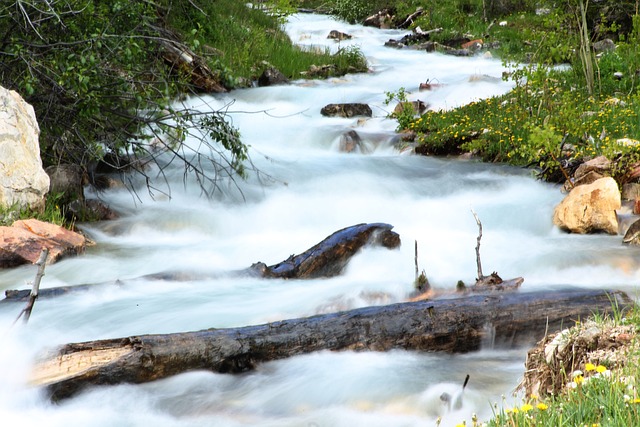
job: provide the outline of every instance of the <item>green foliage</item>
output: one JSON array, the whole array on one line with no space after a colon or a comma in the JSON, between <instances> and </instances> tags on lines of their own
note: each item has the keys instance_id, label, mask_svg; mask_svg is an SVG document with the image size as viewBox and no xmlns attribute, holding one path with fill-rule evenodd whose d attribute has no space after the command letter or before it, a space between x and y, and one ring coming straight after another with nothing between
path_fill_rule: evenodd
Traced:
<instances>
[{"instance_id":1,"label":"green foliage","mask_svg":"<svg viewBox=\"0 0 640 427\"><path fill-rule=\"evenodd\" d=\"M397 120L399 125L399 129L407 129L413 121L415 116L415 111L412 107L403 108L401 107L387 115L389 117ZM392 104L397 105L410 105L405 88L401 88L396 92L386 92L386 97L384 104L388 106Z\"/></svg>"},{"instance_id":2,"label":"green foliage","mask_svg":"<svg viewBox=\"0 0 640 427\"><path fill-rule=\"evenodd\" d=\"M333 0L332 13L342 19L350 23L354 23L358 22L369 13L370 9L369 4L371 3L364 0Z\"/></svg>"},{"instance_id":3,"label":"green foliage","mask_svg":"<svg viewBox=\"0 0 640 427\"><path fill-rule=\"evenodd\" d=\"M64 198L64 194L59 193L57 194L48 194L45 201L44 209L36 210L25 208L21 208L16 205L8 207L0 206L0 226L11 226L16 220L35 218L39 220L55 224L61 226L65 226L72 228L73 225L68 223L65 217L65 206L60 202Z\"/></svg>"},{"instance_id":4,"label":"green foliage","mask_svg":"<svg viewBox=\"0 0 640 427\"><path fill-rule=\"evenodd\" d=\"M554 31L543 35L533 28L528 32L537 51L531 56L538 61L519 68L509 76L516 84L515 89L503 96L477 101L460 108L448 111L430 111L408 124L399 121L399 128L410 128L417 132L421 152L433 154L453 154L465 151L473 153L488 161L495 161L536 168L540 178L561 183L579 162L601 155L615 161L612 174L621 184L629 178L629 172L640 160L640 144L637 140L640 133L640 102L637 82L640 65L638 18L634 18L635 28L615 50L602 54L597 61L592 95L588 89L582 63L579 57L568 53L578 46L577 15L552 9L548 15L542 15L536 22L546 28L555 24ZM558 61L571 59L573 67L556 68L551 65ZM525 26L524 21L513 17L505 19L514 25Z\"/></svg>"},{"instance_id":5,"label":"green foliage","mask_svg":"<svg viewBox=\"0 0 640 427\"><path fill-rule=\"evenodd\" d=\"M330 14L350 23L360 23L367 17L386 8L397 9L395 8L404 10L408 8L407 3L413 3L418 4L423 2L414 0L406 1L382 0L300 0L300 6L307 8L317 10L321 12ZM415 11L414 7L411 12Z\"/></svg>"},{"instance_id":6,"label":"green foliage","mask_svg":"<svg viewBox=\"0 0 640 427\"><path fill-rule=\"evenodd\" d=\"M0 10L0 30L6 35L1 49L5 56L0 68L3 84L24 94L27 101L34 106L41 130L41 150L45 165L66 163L77 164L88 168L108 155L119 165L128 165L136 157L158 158L163 153L179 158L189 166L189 159L176 149L199 123L187 120L191 115L172 106L180 94L193 92L187 70L168 66L164 58L166 44L180 45L180 40L168 29L162 26L161 17L167 11L150 2L107 2L70 0L51 3L49 8L42 10L34 3L6 4ZM218 141L230 153L231 161L217 160L220 164L241 170L239 153L246 150L239 137ZM221 129L227 130L224 120L204 124L211 135ZM190 47L199 48L200 26L190 32ZM171 130L166 127L167 113L172 120ZM158 115L157 111L165 111L166 115ZM168 142L163 146L157 140Z\"/></svg>"},{"instance_id":7,"label":"green foliage","mask_svg":"<svg viewBox=\"0 0 640 427\"><path fill-rule=\"evenodd\" d=\"M462 150L474 153L489 161L501 161L517 165L537 167L543 178L551 180L565 180L563 169L572 162L604 155L613 160L619 160L614 174L616 178L622 179L629 167L640 159L640 145L631 138L640 133L640 101L636 95L622 99L612 97L599 101L574 87L575 77L572 73L538 67L526 69L521 69L515 78L521 79L513 91L503 96L474 102L452 111L429 111L408 126L419 133L419 142L425 145L428 152L436 154L450 154Z\"/></svg>"},{"instance_id":8,"label":"green foliage","mask_svg":"<svg viewBox=\"0 0 640 427\"><path fill-rule=\"evenodd\" d=\"M18 91L35 108L41 130L41 151L45 166L66 163L77 164L89 168L108 157L117 168L134 167L144 175L146 170L138 167L137 158L159 160L163 154L182 160L187 170L195 172L201 185L216 185L216 175L225 171L243 174L247 151L236 130L227 124L223 114L216 113L202 120L198 113L179 107L177 101L185 94L194 94L200 90L192 84L192 68L171 58L169 46L199 55L213 72L209 78L228 88L239 86L255 78L269 65L279 68L290 77L299 77L313 65L327 65L327 76L367 70L366 60L357 48L344 49L335 55L300 50L293 45L281 28L282 19L298 5L296 0L274 0L249 6L244 2L221 0L213 2L129 1L68 0L63 2L48 2L44 9L35 1L11 1L0 4L0 78L4 87ZM193 154L181 148L185 138L203 138L203 143L211 148L214 176L208 176L203 167L205 163L193 160Z\"/></svg>"},{"instance_id":9,"label":"green foliage","mask_svg":"<svg viewBox=\"0 0 640 427\"><path fill-rule=\"evenodd\" d=\"M640 326L637 307L623 313L618 310L612 317L599 315L594 316L583 326L579 324L566 331L569 335L579 333L578 328L586 328L603 331L604 336L612 335L611 328L622 325L634 337L621 348L617 349L617 355L599 349L600 355L594 352L600 360L584 363L573 368L574 372L562 372L566 386L557 394L544 397L533 395L524 397L521 403L514 406L504 401L499 409L496 404L493 418L484 424L491 427L564 426L606 426L621 427L640 425L640 394L637 389L640 376L639 363L640 354L635 334ZM619 359L619 354L624 354L624 361ZM578 354L583 353L584 349L578 349Z\"/></svg>"},{"instance_id":10,"label":"green foliage","mask_svg":"<svg viewBox=\"0 0 640 427\"><path fill-rule=\"evenodd\" d=\"M208 130L209 137L214 141L218 141L227 151L231 153L230 164L231 168L239 173L238 174L244 177L245 173L243 162L248 159L247 148L240 140L240 134L237 129L228 124L222 115L215 113L205 115L199 122L203 128Z\"/></svg>"},{"instance_id":11,"label":"green foliage","mask_svg":"<svg viewBox=\"0 0 640 427\"><path fill-rule=\"evenodd\" d=\"M194 50L207 58L210 66L219 71L221 79L230 87L243 86L256 79L267 68L272 66L278 69L289 78L314 77L325 77L329 75L343 75L348 72L362 72L367 70L367 65L361 53L355 55L353 50L342 51L333 56L326 50L306 50L294 45L281 28L282 18L292 11L297 2L282 0L273 1L248 7L246 3L229 0L213 2L203 2L198 9L188 7L186 3L181 6L175 5L170 9L165 18L171 26L186 34L196 29L199 46ZM326 66L330 73L320 76L306 74L312 66ZM264 14L265 7L273 13Z\"/></svg>"}]
</instances>

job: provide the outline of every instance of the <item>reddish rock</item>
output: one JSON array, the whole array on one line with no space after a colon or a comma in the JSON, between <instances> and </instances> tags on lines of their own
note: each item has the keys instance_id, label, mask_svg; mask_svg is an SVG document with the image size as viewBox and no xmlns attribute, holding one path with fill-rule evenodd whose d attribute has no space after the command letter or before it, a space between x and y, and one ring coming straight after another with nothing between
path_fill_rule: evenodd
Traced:
<instances>
[{"instance_id":1,"label":"reddish rock","mask_svg":"<svg viewBox=\"0 0 640 427\"><path fill-rule=\"evenodd\" d=\"M483 40L481 39L476 39L463 43L461 46L462 49L472 49L470 50L481 48L483 45Z\"/></svg>"},{"instance_id":2,"label":"reddish rock","mask_svg":"<svg viewBox=\"0 0 640 427\"><path fill-rule=\"evenodd\" d=\"M49 248L48 263L53 263L67 255L75 255L83 252L86 245L86 238L80 234L56 225L32 219L16 221L11 227L0 227L0 235L2 242L0 249L0 268L14 267L22 264L35 263L38 259L43 248Z\"/></svg>"}]
</instances>

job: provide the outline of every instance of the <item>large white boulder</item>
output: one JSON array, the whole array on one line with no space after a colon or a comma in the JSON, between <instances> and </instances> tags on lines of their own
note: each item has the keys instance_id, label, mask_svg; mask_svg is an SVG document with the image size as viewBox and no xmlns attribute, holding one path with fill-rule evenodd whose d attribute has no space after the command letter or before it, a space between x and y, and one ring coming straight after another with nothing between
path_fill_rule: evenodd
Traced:
<instances>
[{"instance_id":1,"label":"large white boulder","mask_svg":"<svg viewBox=\"0 0 640 427\"><path fill-rule=\"evenodd\" d=\"M603 232L614 234L618 234L618 224L616 213L621 207L621 195L616 181L610 177L604 177L590 184L576 186L555 209L553 219L554 224L569 232L582 234L586 233Z\"/></svg>"},{"instance_id":2,"label":"large white boulder","mask_svg":"<svg viewBox=\"0 0 640 427\"><path fill-rule=\"evenodd\" d=\"M26 103L18 93L0 87L0 206L6 207L17 206L21 208L26 207L38 209L44 206L44 198L49 189L49 178L42 166L39 144L39 128L32 105Z\"/></svg>"}]
</instances>

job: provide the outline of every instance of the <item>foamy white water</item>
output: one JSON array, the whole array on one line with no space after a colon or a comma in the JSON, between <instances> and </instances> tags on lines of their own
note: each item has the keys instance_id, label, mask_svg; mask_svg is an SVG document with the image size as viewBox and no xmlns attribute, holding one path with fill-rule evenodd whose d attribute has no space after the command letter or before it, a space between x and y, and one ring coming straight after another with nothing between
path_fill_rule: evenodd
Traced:
<instances>
[{"instance_id":1,"label":"foamy white water","mask_svg":"<svg viewBox=\"0 0 640 427\"><path fill-rule=\"evenodd\" d=\"M80 225L98 243L83 255L47 267L42 287L122 281L122 287L106 286L54 299L38 300L28 326L10 326L22 307L0 304L0 421L2 425L73 426L412 426L434 425L438 416L444 417L442 425L454 425L476 413L486 420L492 413L491 405L512 392L522 373L526 349L504 350L485 349L477 353L456 356L399 351L384 353L322 352L266 364L253 372L235 376L196 371L149 384L97 388L56 405L25 384L31 361L39 352L63 343L148 333L162 333L247 325L391 301L401 301L409 295L414 277L414 241L418 240L420 264L435 287L452 289L459 279L471 284L476 276L475 247L478 230L470 209L474 209L483 223L482 260L485 271L498 271L503 278L525 277L524 289L549 289L561 285L623 289L633 293L638 279L639 250L622 245L620 236L574 236L561 233L551 223L552 210L562 197L557 187L536 181L527 170L474 162L403 155L391 146L396 123L385 116L394 107L384 105L385 92L406 88L412 99L421 99L436 108L446 108L508 91L510 84L499 80L503 70L500 61L480 57L462 58L382 47L385 41L405 34L338 23L324 16L295 15L286 27L293 40L304 45L359 46L369 59L373 72L320 81L295 81L292 85L235 91L229 94L188 101L190 105L205 110L225 107L250 148L251 160L267 179L252 174L246 182L224 185L214 200L205 200L196 184L183 185L181 168L170 173L171 197L150 197L142 187L135 198L128 190L113 190L100 195L123 215L119 221ZM344 275L331 279L300 281L212 278L176 282L140 279L144 275L177 270L212 276L218 272L244 268L259 260L271 265L310 247L338 229L364 222L392 223L404 242L400 250L367 249L353 259ZM367 102L375 116L367 121L321 117L319 108L334 102ZM343 154L336 149L340 135L351 129L358 130L371 150L371 154ZM33 266L0 272L0 289L25 288L34 275ZM458 394L466 373L472 374L460 409L448 410L439 398L442 393ZM338 44L325 38L332 28L352 34L354 39ZM418 93L418 83L430 80L443 84L437 91ZM386 294L386 301L368 299L373 292ZM476 74L493 78L470 82Z\"/></svg>"}]
</instances>

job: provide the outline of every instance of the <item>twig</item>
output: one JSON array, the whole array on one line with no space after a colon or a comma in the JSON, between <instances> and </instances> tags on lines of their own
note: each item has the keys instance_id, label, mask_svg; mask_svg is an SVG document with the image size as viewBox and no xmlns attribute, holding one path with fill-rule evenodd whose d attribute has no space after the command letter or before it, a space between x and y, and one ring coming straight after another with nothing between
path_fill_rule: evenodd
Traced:
<instances>
[{"instance_id":1,"label":"twig","mask_svg":"<svg viewBox=\"0 0 640 427\"><path fill-rule=\"evenodd\" d=\"M44 270L46 265L46 261L49 253L49 248L43 248L39 258L35 264L38 268L32 288L30 296L26 306L20 313L14 322L14 325L24 314L24 323L26 324L29 319L35 302L38 297L39 289L41 280L44 275Z\"/></svg>"},{"instance_id":2,"label":"twig","mask_svg":"<svg viewBox=\"0 0 640 427\"><path fill-rule=\"evenodd\" d=\"M480 255L480 244L482 236L482 225L476 213L472 209L471 211L475 219L479 229L479 233L477 238L476 253L477 268L478 276L477 281L484 279L484 274L483 276Z\"/></svg>"},{"instance_id":3,"label":"twig","mask_svg":"<svg viewBox=\"0 0 640 427\"><path fill-rule=\"evenodd\" d=\"M416 284L418 279L419 274L418 259L418 243L416 239L415 241L415 253L414 257L415 269L415 276Z\"/></svg>"}]
</instances>

